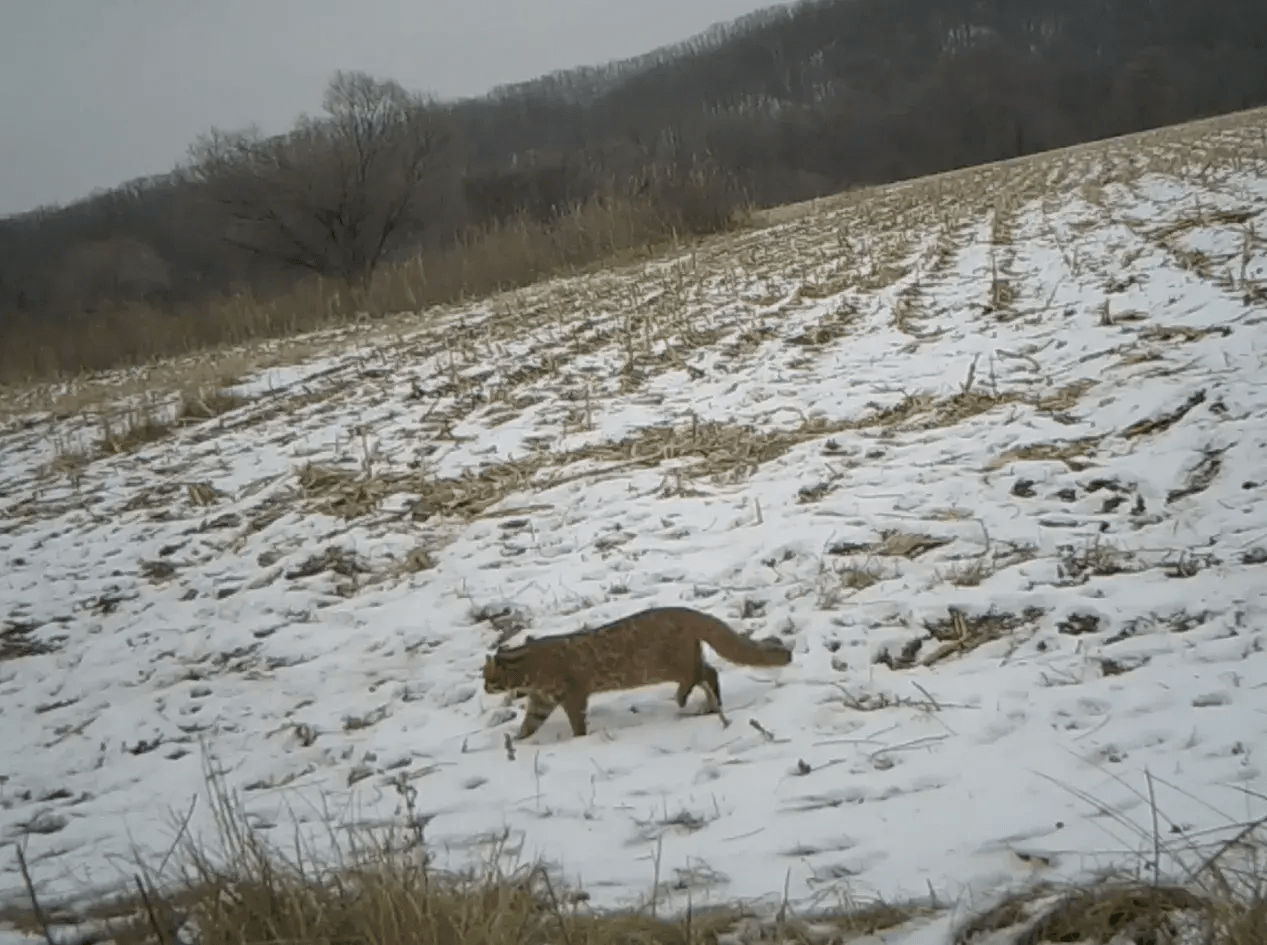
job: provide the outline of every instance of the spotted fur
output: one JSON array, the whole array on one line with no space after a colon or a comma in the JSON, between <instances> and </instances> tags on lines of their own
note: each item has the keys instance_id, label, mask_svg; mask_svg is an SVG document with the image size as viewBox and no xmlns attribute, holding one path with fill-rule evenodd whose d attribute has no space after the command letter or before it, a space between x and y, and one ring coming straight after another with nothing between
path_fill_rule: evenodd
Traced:
<instances>
[{"instance_id":1,"label":"spotted fur","mask_svg":"<svg viewBox=\"0 0 1267 945\"><path fill-rule=\"evenodd\" d=\"M574 736L585 736L588 699L592 694L670 682L677 682L676 703L683 707L696 685L703 690L709 712L722 713L718 671L703 659L700 643L705 643L729 662L753 666L783 666L791 662L791 651L775 638L756 640L738 634L719 618L689 608L665 607L645 610L592 629L543 638L531 638L520 646L500 648L486 659L483 668L484 689L489 693L509 692L529 698L518 738L527 738L536 731L559 705L567 715Z\"/></svg>"}]
</instances>

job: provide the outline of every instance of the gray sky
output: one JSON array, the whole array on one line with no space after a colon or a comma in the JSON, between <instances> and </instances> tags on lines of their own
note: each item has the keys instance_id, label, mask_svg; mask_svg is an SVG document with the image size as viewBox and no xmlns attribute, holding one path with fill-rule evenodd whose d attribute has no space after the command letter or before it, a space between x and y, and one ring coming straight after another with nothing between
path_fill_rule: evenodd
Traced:
<instances>
[{"instance_id":1,"label":"gray sky","mask_svg":"<svg viewBox=\"0 0 1267 945\"><path fill-rule=\"evenodd\" d=\"M482 93L497 84L524 80L552 70L637 55L777 1L773 0L0 0L0 216L70 200L135 177L170 171L195 136L213 126L234 130L256 121L267 133L286 129L301 112L317 113L327 79L336 69L361 70L448 98Z\"/></svg>"}]
</instances>

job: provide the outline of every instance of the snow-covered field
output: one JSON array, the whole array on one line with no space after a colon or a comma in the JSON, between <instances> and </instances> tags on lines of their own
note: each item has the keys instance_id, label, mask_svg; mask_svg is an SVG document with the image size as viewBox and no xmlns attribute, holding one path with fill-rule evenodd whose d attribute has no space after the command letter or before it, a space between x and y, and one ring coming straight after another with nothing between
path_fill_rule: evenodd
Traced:
<instances>
[{"instance_id":1,"label":"snow-covered field","mask_svg":"<svg viewBox=\"0 0 1267 945\"><path fill-rule=\"evenodd\" d=\"M99 454L100 414L14 413L0 440L0 843L21 842L40 896L56 903L128 881L138 856L157 867L192 804L191 830L207 831L206 764L239 793L256 826L288 845L295 823L400 824L417 815L439 866L483 859L496 844L522 861L543 858L603 907L658 902L661 911L744 898L827 906L844 899L929 897L965 910L1032 878L1074 878L1111 866L1138 868L1160 848L1163 871L1181 873L1267 807L1267 460L1267 119L1264 112L831 199L657 262L558 281L460 309L332 334L329 356L241 379L239 407L113 455ZM674 706L671 685L592 699L589 736L573 740L561 711L509 758L503 740L523 708L483 694L478 673L487 652L518 627L537 635L571 631L665 603L704 608L745 632L783 635L796 655L782 671L719 665L730 724ZM16 859L0 856L0 904L24 895Z\"/></svg>"}]
</instances>

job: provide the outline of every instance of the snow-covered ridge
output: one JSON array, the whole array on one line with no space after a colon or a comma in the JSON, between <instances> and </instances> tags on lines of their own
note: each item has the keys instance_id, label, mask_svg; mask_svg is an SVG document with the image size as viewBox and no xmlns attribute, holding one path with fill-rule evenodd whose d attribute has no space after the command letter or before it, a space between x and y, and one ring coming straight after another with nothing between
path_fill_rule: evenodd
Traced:
<instances>
[{"instance_id":1,"label":"snow-covered ridge","mask_svg":"<svg viewBox=\"0 0 1267 945\"><path fill-rule=\"evenodd\" d=\"M508 829L511 852L546 859L601 906L647 900L658 860L660 907L784 895L801 904L850 896L984 895L1033 875L1073 877L1153 849L1146 770L1167 827L1168 869L1262 812L1267 690L1267 120L1259 113L831 199L654 263L563 279L467 307L335 336L328 356L242 378L238 407L116 455L97 455L100 415L10 417L0 443L0 842L22 840L40 894L53 901L127 879L134 848L163 856L211 758L262 828L289 838L288 822L399 823L407 784L440 863L480 857ZM718 661L731 725L677 711L670 686L592 699L589 736L574 741L559 716L508 759L502 739L518 722L478 681L483 655L519 620L538 634L564 632L664 603L704 608L745 631L782 634L796 653L786 670L754 672ZM22 894L17 864L0 858L0 902Z\"/></svg>"}]
</instances>

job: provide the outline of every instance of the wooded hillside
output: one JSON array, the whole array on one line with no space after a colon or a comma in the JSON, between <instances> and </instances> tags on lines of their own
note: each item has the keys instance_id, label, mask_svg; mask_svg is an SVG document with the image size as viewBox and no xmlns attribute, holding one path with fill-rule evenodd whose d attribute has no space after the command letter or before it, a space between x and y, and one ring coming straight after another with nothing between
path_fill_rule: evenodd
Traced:
<instances>
[{"instance_id":1,"label":"wooded hillside","mask_svg":"<svg viewBox=\"0 0 1267 945\"><path fill-rule=\"evenodd\" d=\"M368 285L378 267L425 253L436 291L413 292L418 306L456 292L478 293L671 231L706 231L725 225L742 200L770 206L860 185L916 176L1267 103L1267 4L1257 0L816 0L762 11L635 59L550 75L473 99L439 103L410 93L389 79L338 73L327 90L324 113L278 138L214 128L190 147L190 162L170 174L131 182L64 207L43 208L0 221L0 341L10 346L91 316L118 318L143 305L149 319L245 292L272 299L315 277L345 286ZM616 238L550 237L552 259L493 274L457 260L491 228L528 227L547 235L577 206L640 217Z\"/></svg>"}]
</instances>

